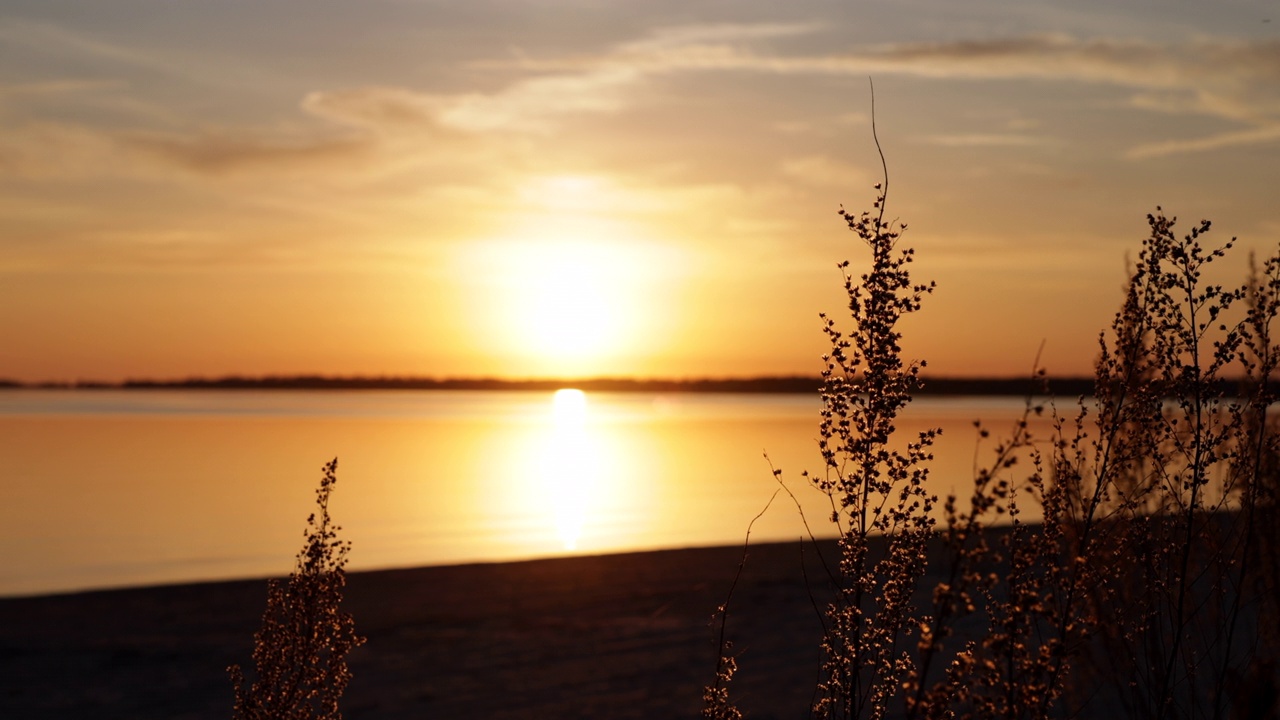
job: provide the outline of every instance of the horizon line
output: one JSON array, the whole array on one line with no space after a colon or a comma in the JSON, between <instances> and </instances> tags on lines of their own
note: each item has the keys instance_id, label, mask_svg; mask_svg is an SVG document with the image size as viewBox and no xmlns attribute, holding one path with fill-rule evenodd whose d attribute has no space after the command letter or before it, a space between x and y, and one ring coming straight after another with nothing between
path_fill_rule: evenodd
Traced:
<instances>
[{"instance_id":1,"label":"horizon line","mask_svg":"<svg viewBox=\"0 0 1280 720\"><path fill-rule=\"evenodd\" d=\"M632 377L624 376L546 377L375 375L332 375L303 373L293 374L194 376L177 379L129 378L116 382L91 380L26 382L0 378L0 387L17 389L147 390L158 389L251 390L255 389L338 390L381 389L542 391L569 388L594 391L625 392L663 391L672 392L804 393L820 391L822 384L821 375L773 374L738 376ZM1008 394L1025 395L1043 380L1070 394L1092 391L1094 381L1092 377L1072 376L1041 378L1026 376L922 376L919 394Z\"/></svg>"}]
</instances>

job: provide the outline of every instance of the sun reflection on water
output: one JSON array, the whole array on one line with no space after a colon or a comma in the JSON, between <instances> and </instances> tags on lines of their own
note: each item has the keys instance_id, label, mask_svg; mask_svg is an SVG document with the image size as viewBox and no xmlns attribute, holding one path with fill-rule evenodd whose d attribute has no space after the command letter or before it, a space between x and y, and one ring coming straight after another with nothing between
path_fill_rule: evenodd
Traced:
<instances>
[{"instance_id":1,"label":"sun reflection on water","mask_svg":"<svg viewBox=\"0 0 1280 720\"><path fill-rule=\"evenodd\" d=\"M589 423L589 409L586 394L578 389L560 389L553 394L549 435L544 448L546 453L540 466L543 484L550 492L550 499L553 504L556 529L564 549L570 551L575 550L580 541L588 507L594 493L599 467L599 444L592 438Z\"/></svg>"},{"instance_id":2,"label":"sun reflection on water","mask_svg":"<svg viewBox=\"0 0 1280 720\"><path fill-rule=\"evenodd\" d=\"M745 530L778 487L762 449L796 494L816 532L830 510L829 499L799 478L799 471L821 466L814 440L820 401L811 396L665 395L568 391L556 393L439 391L338 394L330 392L208 394L204 391L77 395L59 391L0 391L0 453L7 467L0 517L0 594L269 575L296 550L293 526L279 521L312 497L316 448L329 448L343 460L335 511L356 546L351 567L360 569L515 560L570 554L741 544ZM898 429L905 437L935 425L945 429L934 450L929 489L939 496L971 487L976 432L970 423L978 416L997 433L1022 415L1021 399L925 398L912 404ZM751 542L795 541L807 533L795 509L777 501L752 527ZM1049 420L1034 430L1047 435Z\"/></svg>"}]
</instances>

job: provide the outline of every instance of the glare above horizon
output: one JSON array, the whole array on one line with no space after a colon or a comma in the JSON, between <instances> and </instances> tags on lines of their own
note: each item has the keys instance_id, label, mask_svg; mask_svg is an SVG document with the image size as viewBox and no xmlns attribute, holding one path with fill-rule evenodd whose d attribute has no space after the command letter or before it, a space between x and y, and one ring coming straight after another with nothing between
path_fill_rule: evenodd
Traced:
<instances>
[{"instance_id":1,"label":"glare above horizon","mask_svg":"<svg viewBox=\"0 0 1280 720\"><path fill-rule=\"evenodd\" d=\"M641 351L645 337L652 337L669 310L648 284L661 275L664 256L646 248L633 229L600 218L578 213L602 201L609 188L603 179L583 176L532 177L520 193L532 211L520 221L502 229L496 238L473 242L460 249L459 275L474 279L481 288L459 313L475 315L476 327L489 329L481 341L488 343L484 355L505 359L524 376L582 377Z\"/></svg>"},{"instance_id":2,"label":"glare above horizon","mask_svg":"<svg viewBox=\"0 0 1280 720\"><path fill-rule=\"evenodd\" d=\"M1248 249L1271 249L1280 241L1280 21L1274 5L1260 1L1204 4L892 1L586 3L485 0L464 4L394 0L184 3L8 0L0 9L0 350L0 378L35 381L272 374L559 376L700 376L817 374L825 344L816 314L844 308L836 262L866 258L834 211L869 207L881 167L871 138L868 76L876 81L876 122L890 171L890 215L909 223L917 276L938 281L938 290L906 327L905 352L941 375L1015 375L1027 372L1042 341L1050 374L1085 374L1119 299L1126 258L1145 236L1145 215L1158 204L1184 221L1213 218L1217 242L1240 236L1232 268L1243 272Z\"/></svg>"}]
</instances>

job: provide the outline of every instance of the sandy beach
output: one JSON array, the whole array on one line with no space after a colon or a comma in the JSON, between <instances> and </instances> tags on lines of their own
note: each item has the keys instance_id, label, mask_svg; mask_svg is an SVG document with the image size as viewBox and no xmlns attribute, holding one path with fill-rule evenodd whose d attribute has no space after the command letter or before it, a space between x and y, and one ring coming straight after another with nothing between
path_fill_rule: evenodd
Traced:
<instances>
[{"instance_id":1,"label":"sandy beach","mask_svg":"<svg viewBox=\"0 0 1280 720\"><path fill-rule=\"evenodd\" d=\"M344 713L350 718L695 718L701 706L701 691L716 669L714 610L726 597L742 554L740 546L489 564L351 573L345 603L368 642L350 657L354 678L345 696ZM266 582L257 580L118 590L0 600L0 718L179 719L229 717L233 698L225 668L232 663L250 664L253 636L265 604ZM754 719L806 717L817 666L820 629L804 579L803 556L811 578L820 573L810 545L802 557L799 543L755 545L733 598L729 628L742 668L735 688L741 705Z\"/></svg>"}]
</instances>

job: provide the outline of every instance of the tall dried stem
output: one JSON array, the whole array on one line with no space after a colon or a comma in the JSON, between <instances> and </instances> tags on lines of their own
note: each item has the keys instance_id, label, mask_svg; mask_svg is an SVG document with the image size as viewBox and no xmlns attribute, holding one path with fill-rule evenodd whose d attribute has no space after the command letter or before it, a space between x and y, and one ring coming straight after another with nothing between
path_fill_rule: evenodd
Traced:
<instances>
[{"instance_id":1,"label":"tall dried stem","mask_svg":"<svg viewBox=\"0 0 1280 720\"><path fill-rule=\"evenodd\" d=\"M916 631L912 596L925 568L926 546L933 529L932 509L937 499L926 491L930 449L939 430L928 429L903 446L892 443L898 414L908 404L924 364L902 360L900 320L920 309L923 297L932 292L934 285L912 283L909 268L915 251L897 244L905 225L886 221L887 171L871 211L858 214L839 211L847 226L871 252L870 269L855 278L848 261L841 263L852 328L843 332L832 318L822 316L831 351L824 359L819 447L825 463L824 473L805 476L832 500L831 520L839 530L840 557L836 600L827 608L823 671L815 713L822 718L883 717L891 699L914 670L906 649L909 635ZM871 537L884 535L889 546L882 557L871 557Z\"/></svg>"},{"instance_id":2,"label":"tall dried stem","mask_svg":"<svg viewBox=\"0 0 1280 720\"><path fill-rule=\"evenodd\" d=\"M304 546L297 556L294 572L285 580L273 580L269 582L267 606L260 629L255 635L254 660L257 678L249 687L238 664L229 668L235 691L234 719L239 720L340 720L339 701L352 676L345 656L365 640L355 633L353 618L340 610L349 542L338 539L339 526L333 525L329 512L329 499L336 480L337 458L323 466L323 478L316 492L318 511L309 516Z\"/></svg>"}]
</instances>

